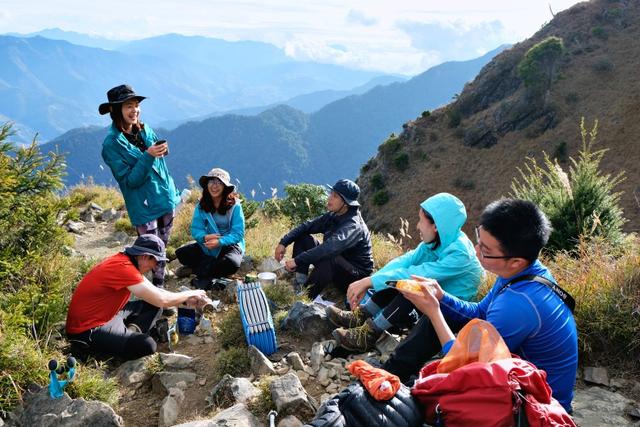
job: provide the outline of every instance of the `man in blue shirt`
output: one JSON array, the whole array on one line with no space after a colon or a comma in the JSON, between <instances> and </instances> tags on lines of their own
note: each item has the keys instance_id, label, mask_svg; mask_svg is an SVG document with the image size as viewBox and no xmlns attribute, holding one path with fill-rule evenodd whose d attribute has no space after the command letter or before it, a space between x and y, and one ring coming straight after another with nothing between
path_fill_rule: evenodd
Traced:
<instances>
[{"instance_id":1,"label":"man in blue shirt","mask_svg":"<svg viewBox=\"0 0 640 427\"><path fill-rule=\"evenodd\" d=\"M570 308L556 292L548 285L523 276L539 276L555 283L550 271L538 260L539 252L547 242L551 229L548 219L535 204L524 200L502 199L488 205L481 216L480 225L476 227L476 253L483 267L497 276L494 286L481 301L476 303L464 301L444 292L435 280L416 277L423 285L422 295L403 293L415 306L429 318L440 342L446 352L455 338L448 324L465 322L473 318L480 318L488 321L497 329L512 352L531 362L537 367L546 371L553 395L570 413L578 361L576 324ZM420 339L420 335L414 334L408 339ZM403 350L401 345L395 352Z\"/></svg>"}]
</instances>

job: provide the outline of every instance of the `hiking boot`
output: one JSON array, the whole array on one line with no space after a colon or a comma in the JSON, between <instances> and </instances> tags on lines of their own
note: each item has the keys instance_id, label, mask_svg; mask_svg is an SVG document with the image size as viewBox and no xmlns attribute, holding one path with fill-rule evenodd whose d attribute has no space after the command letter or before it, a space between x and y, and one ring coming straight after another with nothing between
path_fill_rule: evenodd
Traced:
<instances>
[{"instance_id":1,"label":"hiking boot","mask_svg":"<svg viewBox=\"0 0 640 427\"><path fill-rule=\"evenodd\" d=\"M359 308L353 311L342 310L334 306L327 306L325 309L328 319L333 325L337 327L352 328L364 324L367 318L367 312Z\"/></svg>"},{"instance_id":2,"label":"hiking boot","mask_svg":"<svg viewBox=\"0 0 640 427\"><path fill-rule=\"evenodd\" d=\"M372 319L367 319L363 325L347 329L343 328L335 329L332 333L333 338L336 339L339 345L346 349L354 352L363 353L373 349L376 342L382 333L382 331L378 330L373 323Z\"/></svg>"}]
</instances>

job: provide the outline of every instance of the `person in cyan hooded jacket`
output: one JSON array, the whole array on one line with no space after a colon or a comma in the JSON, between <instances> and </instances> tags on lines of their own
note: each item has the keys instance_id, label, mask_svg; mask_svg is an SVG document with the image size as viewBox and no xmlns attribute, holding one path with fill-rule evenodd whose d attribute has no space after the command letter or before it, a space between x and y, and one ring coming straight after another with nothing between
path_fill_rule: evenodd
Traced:
<instances>
[{"instance_id":1,"label":"person in cyan hooded jacket","mask_svg":"<svg viewBox=\"0 0 640 427\"><path fill-rule=\"evenodd\" d=\"M326 308L329 320L335 325L341 327L333 331L334 337L342 347L354 351L366 351L372 348L382 332L393 326L410 326L418 320L418 313L412 303L406 299L395 289L387 287L386 282L404 279L410 279L412 275L434 278L450 293L464 300L470 300L475 297L483 274L483 270L476 256L473 244L461 229L467 218L465 207L459 199L449 193L439 193L427 199L420 204L419 221L417 225L422 241L415 249L391 261L373 275L351 283L347 291L347 297L353 311L341 310L333 306ZM358 305L370 287L376 292L364 304Z\"/></svg>"},{"instance_id":2,"label":"person in cyan hooded jacket","mask_svg":"<svg viewBox=\"0 0 640 427\"><path fill-rule=\"evenodd\" d=\"M196 242L181 247L176 250L176 256L182 264L192 268L197 277L191 282L196 288L208 290L213 286L213 279L230 276L240 268L245 247L245 221L243 211L234 186L230 181L230 176L228 172L219 168L214 168L206 175L200 177L199 183L203 190L202 196L194 211L191 226L191 233Z\"/></svg>"},{"instance_id":3,"label":"person in cyan hooded jacket","mask_svg":"<svg viewBox=\"0 0 640 427\"><path fill-rule=\"evenodd\" d=\"M121 190L130 220L135 227L138 235L151 234L158 236L166 246L172 229L175 209L180 200L179 193L169 172L165 159L168 149L167 141L160 143L152 128L140 120L140 104L146 97L137 95L130 85L118 85L107 92L108 102L99 105L99 113L103 115L109 113L112 120L112 124L102 146L102 157L111 170ZM153 270L152 283L159 288L164 286L165 261L159 261Z\"/></svg>"}]
</instances>

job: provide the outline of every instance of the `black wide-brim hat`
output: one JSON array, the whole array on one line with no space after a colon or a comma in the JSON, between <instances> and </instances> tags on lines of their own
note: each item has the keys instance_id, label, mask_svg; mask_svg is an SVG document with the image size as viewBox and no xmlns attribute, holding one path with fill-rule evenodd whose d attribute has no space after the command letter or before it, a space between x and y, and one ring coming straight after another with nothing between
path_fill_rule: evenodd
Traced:
<instances>
[{"instance_id":1,"label":"black wide-brim hat","mask_svg":"<svg viewBox=\"0 0 640 427\"><path fill-rule=\"evenodd\" d=\"M121 104L131 99L135 99L139 102L147 98L136 94L132 87L128 85L119 85L109 90L107 93L108 102L100 104L99 109L99 114L103 115L109 113L111 110L111 105Z\"/></svg>"}]
</instances>

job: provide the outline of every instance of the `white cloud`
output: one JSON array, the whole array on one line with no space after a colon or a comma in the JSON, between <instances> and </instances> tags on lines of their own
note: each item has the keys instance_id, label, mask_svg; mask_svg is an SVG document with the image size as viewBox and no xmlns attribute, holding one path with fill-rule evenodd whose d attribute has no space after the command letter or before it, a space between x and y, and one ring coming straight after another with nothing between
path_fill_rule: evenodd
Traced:
<instances>
[{"instance_id":1,"label":"white cloud","mask_svg":"<svg viewBox=\"0 0 640 427\"><path fill-rule=\"evenodd\" d=\"M376 25L378 21L374 18L366 16L364 12L357 10L351 9L346 17L346 23L353 23L365 26L371 26Z\"/></svg>"},{"instance_id":2,"label":"white cloud","mask_svg":"<svg viewBox=\"0 0 640 427\"><path fill-rule=\"evenodd\" d=\"M398 28L406 32L411 39L412 46L422 51L437 53L439 57L449 60L456 59L470 59L495 48L502 44L514 41L500 21L483 22L476 24L470 24L460 20L452 23L432 22L425 23L410 21L398 23Z\"/></svg>"},{"instance_id":3,"label":"white cloud","mask_svg":"<svg viewBox=\"0 0 640 427\"><path fill-rule=\"evenodd\" d=\"M440 0L307 0L271 0L267 2L255 0L151 0L95 2L80 0L0 0L0 28L6 32L33 32L52 27L115 39L136 39L173 32L188 35L200 35L231 40L252 40L268 42L285 49L293 57L386 71L415 74L442 60L477 56L506 42L514 43L531 35L550 19L549 3L556 13L574 4L577 0L548 0L544 2L525 0L457 0L444 3Z\"/></svg>"}]
</instances>

